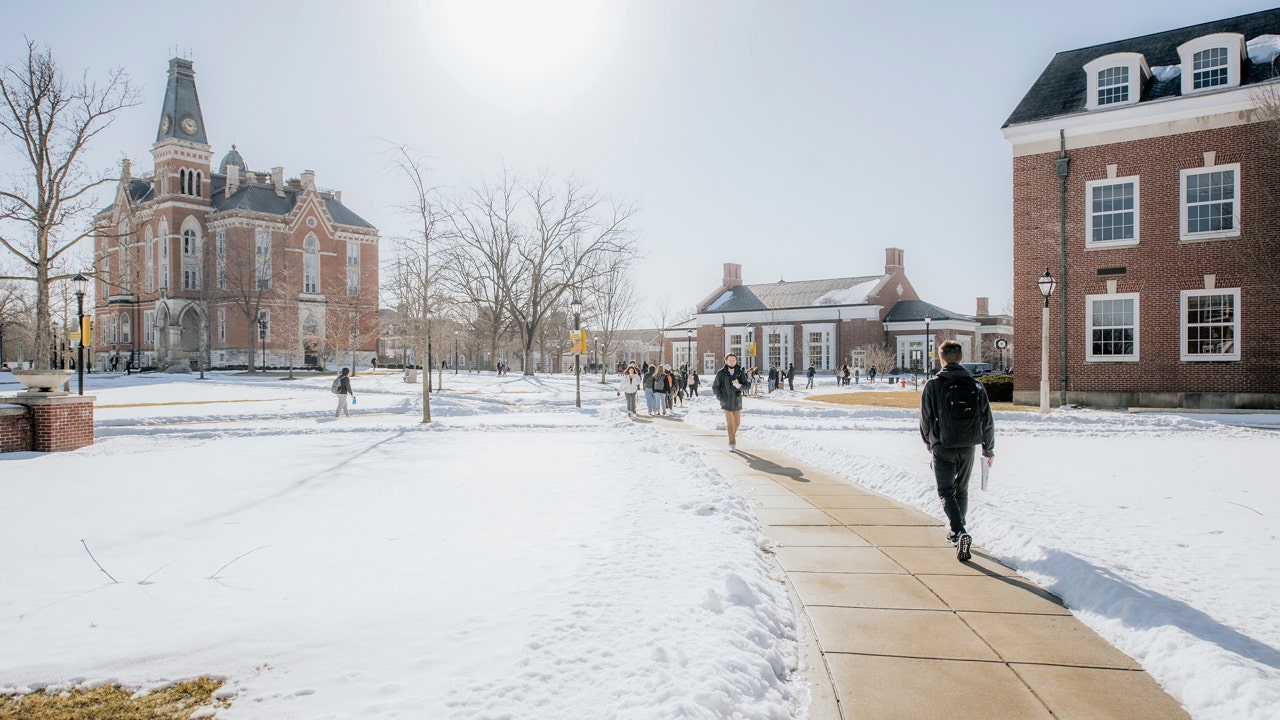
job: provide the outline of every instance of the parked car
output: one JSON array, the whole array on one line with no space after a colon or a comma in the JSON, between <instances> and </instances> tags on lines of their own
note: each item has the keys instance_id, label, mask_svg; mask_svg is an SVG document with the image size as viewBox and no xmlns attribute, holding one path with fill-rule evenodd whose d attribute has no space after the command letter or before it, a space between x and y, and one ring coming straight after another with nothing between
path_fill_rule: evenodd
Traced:
<instances>
[{"instance_id":1,"label":"parked car","mask_svg":"<svg viewBox=\"0 0 1280 720\"><path fill-rule=\"evenodd\" d=\"M992 366L988 363L961 363L962 367L965 367L973 376L980 376L988 374L992 372Z\"/></svg>"}]
</instances>

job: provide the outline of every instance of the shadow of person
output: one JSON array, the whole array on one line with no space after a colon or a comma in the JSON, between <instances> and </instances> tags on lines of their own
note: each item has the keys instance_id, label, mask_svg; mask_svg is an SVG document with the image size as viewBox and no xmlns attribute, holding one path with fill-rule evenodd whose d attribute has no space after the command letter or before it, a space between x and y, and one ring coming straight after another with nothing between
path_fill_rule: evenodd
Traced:
<instances>
[{"instance_id":1,"label":"shadow of person","mask_svg":"<svg viewBox=\"0 0 1280 720\"><path fill-rule=\"evenodd\" d=\"M812 482L803 476L803 471L797 468L780 465L762 457L738 449L734 454L743 457L752 469L762 473L788 477L797 482Z\"/></svg>"}]
</instances>

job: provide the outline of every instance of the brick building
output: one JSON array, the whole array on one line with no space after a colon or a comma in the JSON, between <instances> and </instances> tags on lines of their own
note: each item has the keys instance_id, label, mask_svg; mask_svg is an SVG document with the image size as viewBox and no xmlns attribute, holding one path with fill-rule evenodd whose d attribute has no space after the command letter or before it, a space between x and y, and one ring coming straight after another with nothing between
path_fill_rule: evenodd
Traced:
<instances>
[{"instance_id":1,"label":"brick building","mask_svg":"<svg viewBox=\"0 0 1280 720\"><path fill-rule=\"evenodd\" d=\"M1272 64L1280 45L1280 10L1271 10L1057 54L1005 123L1003 131L1013 150L1015 331L1022 340L1016 348L1015 402L1038 403L1042 298L1035 281L1048 269L1061 284L1051 299L1049 344L1051 400L1095 405L1233 408L1280 407L1280 379L1272 366L1280 343L1277 284L1280 279L1280 173L1276 115L1260 109L1277 91Z\"/></svg>"},{"instance_id":2,"label":"brick building","mask_svg":"<svg viewBox=\"0 0 1280 720\"><path fill-rule=\"evenodd\" d=\"M94 364L101 368L117 357L120 369L130 360L137 367L242 367L251 365L320 367L344 361L353 352L372 356L377 344L378 230L343 205L340 192L319 189L311 170L286 181L283 168L252 172L234 145L214 168L190 60L172 58L153 149L154 173L135 178L126 159L113 203L95 216L95 315Z\"/></svg>"},{"instance_id":3,"label":"brick building","mask_svg":"<svg viewBox=\"0 0 1280 720\"><path fill-rule=\"evenodd\" d=\"M812 361L819 372L829 374L846 362L864 372L873 364L882 374L896 367L909 370L925 371L927 346L934 348L945 339L955 339L963 345L966 359L974 359L975 346L984 360L993 356L995 339L1013 337L1009 317L987 315L986 298L978 298L979 318L949 311L921 300L905 274L903 250L887 248L884 272L866 276L743 285L740 264L725 263L722 284L698 305L692 320L664 331L665 358L673 358L677 367L694 358L701 372L714 372L726 352L738 353L746 367L760 367L762 371L794 364L801 375Z\"/></svg>"}]
</instances>

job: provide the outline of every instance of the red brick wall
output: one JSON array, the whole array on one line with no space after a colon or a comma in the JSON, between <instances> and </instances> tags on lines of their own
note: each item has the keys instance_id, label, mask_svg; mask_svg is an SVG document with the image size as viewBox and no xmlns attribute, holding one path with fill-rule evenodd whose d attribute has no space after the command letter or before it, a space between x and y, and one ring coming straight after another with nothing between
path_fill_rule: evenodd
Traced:
<instances>
[{"instance_id":1,"label":"red brick wall","mask_svg":"<svg viewBox=\"0 0 1280 720\"><path fill-rule=\"evenodd\" d=\"M1276 290L1277 255L1273 239L1280 235L1280 164L1266 124L1254 124L1072 150L1067 186L1067 279L1051 300L1049 378L1053 393L1059 391L1060 301L1065 299L1067 312L1068 391L1131 392L1280 392L1280 377L1270 365L1280 345L1280 305ZM1059 181L1054 168L1055 152L1014 158L1014 277L1015 391L1038 391L1042 300L1034 281L1048 268L1059 277ZM1215 151L1217 165L1240 163L1240 237L1188 243L1179 242L1180 170L1202 168L1206 151ZM1240 362L1184 362L1179 359L1180 291L1203 289L1205 274L1215 274L1217 289L1241 288ZM1139 246L1085 250L1085 182L1107 178L1106 165L1117 164L1117 177L1139 175ZM1118 293L1139 292L1139 362L1086 362L1085 295L1106 293L1107 279L1116 279ZM1109 278L1097 275L1099 268L1126 267L1127 273Z\"/></svg>"},{"instance_id":2,"label":"red brick wall","mask_svg":"<svg viewBox=\"0 0 1280 720\"><path fill-rule=\"evenodd\" d=\"M24 407L19 408L0 408L0 453L26 451L32 450L31 424L32 420L31 413Z\"/></svg>"},{"instance_id":3,"label":"red brick wall","mask_svg":"<svg viewBox=\"0 0 1280 720\"><path fill-rule=\"evenodd\" d=\"M93 424L93 399L84 400L31 405L34 427L32 449L39 452L55 452L71 450L90 445L94 443Z\"/></svg>"}]
</instances>

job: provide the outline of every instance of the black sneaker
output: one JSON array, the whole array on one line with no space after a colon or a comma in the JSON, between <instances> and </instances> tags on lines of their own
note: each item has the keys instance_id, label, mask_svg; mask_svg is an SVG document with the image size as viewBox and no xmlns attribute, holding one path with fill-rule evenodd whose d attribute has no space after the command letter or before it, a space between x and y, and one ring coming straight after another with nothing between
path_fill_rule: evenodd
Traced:
<instances>
[{"instance_id":1,"label":"black sneaker","mask_svg":"<svg viewBox=\"0 0 1280 720\"><path fill-rule=\"evenodd\" d=\"M952 532L948 532L947 537L947 541L954 546L957 542L958 537L962 533Z\"/></svg>"},{"instance_id":2,"label":"black sneaker","mask_svg":"<svg viewBox=\"0 0 1280 720\"><path fill-rule=\"evenodd\" d=\"M956 546L956 552L957 560L962 561L969 561L972 556L971 551L972 537L968 534L963 532L958 535Z\"/></svg>"}]
</instances>

